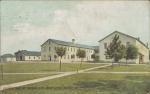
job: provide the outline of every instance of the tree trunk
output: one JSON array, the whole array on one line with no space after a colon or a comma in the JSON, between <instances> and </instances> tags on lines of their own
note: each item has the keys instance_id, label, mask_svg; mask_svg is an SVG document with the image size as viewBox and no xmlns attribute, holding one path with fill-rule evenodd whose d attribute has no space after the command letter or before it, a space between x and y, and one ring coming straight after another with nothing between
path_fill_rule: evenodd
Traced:
<instances>
[{"instance_id":1,"label":"tree trunk","mask_svg":"<svg viewBox=\"0 0 150 94\"><path fill-rule=\"evenodd\" d=\"M3 64L1 64L1 71L2 81L3 79Z\"/></svg>"},{"instance_id":2,"label":"tree trunk","mask_svg":"<svg viewBox=\"0 0 150 94\"><path fill-rule=\"evenodd\" d=\"M59 70L61 73L61 61L62 57L61 56L60 63Z\"/></svg>"},{"instance_id":3,"label":"tree trunk","mask_svg":"<svg viewBox=\"0 0 150 94\"><path fill-rule=\"evenodd\" d=\"M126 60L126 66L127 64L127 58Z\"/></svg>"},{"instance_id":4,"label":"tree trunk","mask_svg":"<svg viewBox=\"0 0 150 94\"><path fill-rule=\"evenodd\" d=\"M82 66L82 58L81 58L80 69Z\"/></svg>"}]
</instances>

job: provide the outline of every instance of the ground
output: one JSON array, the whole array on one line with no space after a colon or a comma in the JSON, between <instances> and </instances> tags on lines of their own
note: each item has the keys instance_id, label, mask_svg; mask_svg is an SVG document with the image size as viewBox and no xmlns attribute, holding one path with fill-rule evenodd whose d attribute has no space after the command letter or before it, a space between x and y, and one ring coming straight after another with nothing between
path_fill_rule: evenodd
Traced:
<instances>
[{"instance_id":1,"label":"ground","mask_svg":"<svg viewBox=\"0 0 150 94\"><path fill-rule=\"evenodd\" d=\"M6 90L3 91L3 94L149 94L150 92L150 65L148 64L144 65L138 65L118 66L102 68L89 71L90 72L79 73L72 75L64 77L54 79L41 82L33 84L23 86ZM72 71L76 69L68 68L66 67L70 66L69 67L74 65L65 64L64 67L64 71L68 73L69 69ZM81 67L85 69L84 65L87 66L96 67L94 66L99 66L100 64L85 64ZM132 73L134 74L122 73L124 72L141 72L141 74ZM118 74L114 73L108 73L111 72L123 72ZM42 74L41 76L45 75L46 76L49 74ZM22 72L30 72L26 70ZM40 66L40 70L44 70L41 68ZM107 72L105 73L101 73L102 72ZM149 73L144 73L144 72L148 72ZM40 72L38 71L36 70L36 72ZM52 69L47 68L50 70ZM31 63L30 67L32 65ZM58 66L57 63L56 66ZM85 67L88 68L90 67ZM44 71L39 71L42 72ZM100 73L96 73L97 72L98 72ZM51 74L54 75L56 74Z\"/></svg>"},{"instance_id":2,"label":"ground","mask_svg":"<svg viewBox=\"0 0 150 94\"><path fill-rule=\"evenodd\" d=\"M41 77L44 77L52 75L59 74L60 70L59 72L59 63L5 63L7 64L3 64L3 73L4 71L3 80L2 77L2 73L0 73L0 85L12 83L17 82L23 81L25 80L29 80ZM79 70L93 67L97 66L101 66L105 64L89 64L83 63L81 67L80 68L80 63L63 63L62 66L62 71L60 72L64 72L77 71L77 69Z\"/></svg>"},{"instance_id":3,"label":"ground","mask_svg":"<svg viewBox=\"0 0 150 94\"><path fill-rule=\"evenodd\" d=\"M29 72L31 73L42 72L46 73L44 72L59 72L59 63L6 63L4 64L3 65L3 69L5 73L16 73L20 72L21 73L25 73ZM60 71L64 72L71 71L75 71L78 69L76 68L84 69L96 66L100 65L98 64L91 64L87 63L89 64L83 63L81 68L80 66L80 63L62 63L62 70Z\"/></svg>"}]
</instances>

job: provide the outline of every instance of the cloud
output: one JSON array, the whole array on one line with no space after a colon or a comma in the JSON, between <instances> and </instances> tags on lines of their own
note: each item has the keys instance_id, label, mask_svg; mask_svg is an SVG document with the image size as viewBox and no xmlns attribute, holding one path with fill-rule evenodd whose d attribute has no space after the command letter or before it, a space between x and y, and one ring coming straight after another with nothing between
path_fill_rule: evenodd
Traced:
<instances>
[{"instance_id":1,"label":"cloud","mask_svg":"<svg viewBox=\"0 0 150 94\"><path fill-rule=\"evenodd\" d=\"M150 36L146 33L150 33L149 22L149 8L147 4L147 2L138 2L130 3L132 2L114 1L112 2L108 1L104 2L100 1L89 1L91 2L86 1L82 1L82 2L76 4L71 7L74 7L70 9L66 8L60 8L58 7L55 9L50 8L49 10L44 8L42 9L41 7L40 11L36 10L36 12L34 15L30 11L29 14L30 14L27 18L30 20L26 21L19 21L15 23L11 24L11 32L7 32L3 31L2 34L2 53L13 52L14 52L20 49L35 50L40 50L40 45L48 39L50 38L62 40L67 41L71 41L72 38L75 38L77 43L79 43L91 45L98 45L98 40L99 40L108 34L116 30L129 34L136 37L142 37L141 39L145 41L146 42ZM19 19L21 19L25 18L23 14L28 14L28 10L26 9L27 13L21 12L21 14L17 14L22 16L23 17ZM33 9L32 8L32 12L35 10ZM40 25L42 24L47 24L45 25ZM41 12L42 10L42 14L40 14ZM50 12L50 17L49 15Z\"/></svg>"}]
</instances>

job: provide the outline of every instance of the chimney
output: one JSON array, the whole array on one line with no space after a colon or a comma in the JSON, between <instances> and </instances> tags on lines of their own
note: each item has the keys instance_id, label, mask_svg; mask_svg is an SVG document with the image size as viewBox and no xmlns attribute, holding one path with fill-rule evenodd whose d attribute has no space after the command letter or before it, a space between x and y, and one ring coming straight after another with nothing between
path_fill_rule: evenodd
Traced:
<instances>
[{"instance_id":1,"label":"chimney","mask_svg":"<svg viewBox=\"0 0 150 94\"><path fill-rule=\"evenodd\" d=\"M75 43L75 39L72 39L72 43L74 44Z\"/></svg>"},{"instance_id":2,"label":"chimney","mask_svg":"<svg viewBox=\"0 0 150 94\"><path fill-rule=\"evenodd\" d=\"M146 43L147 48L148 47L148 43Z\"/></svg>"},{"instance_id":3,"label":"chimney","mask_svg":"<svg viewBox=\"0 0 150 94\"><path fill-rule=\"evenodd\" d=\"M140 40L139 36L137 39Z\"/></svg>"}]
</instances>

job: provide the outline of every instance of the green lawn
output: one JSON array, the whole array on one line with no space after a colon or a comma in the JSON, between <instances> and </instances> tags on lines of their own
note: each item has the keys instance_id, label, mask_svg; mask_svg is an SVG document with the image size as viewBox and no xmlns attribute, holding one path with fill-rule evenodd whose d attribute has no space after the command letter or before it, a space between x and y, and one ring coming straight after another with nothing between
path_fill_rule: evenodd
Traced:
<instances>
[{"instance_id":1,"label":"green lawn","mask_svg":"<svg viewBox=\"0 0 150 94\"><path fill-rule=\"evenodd\" d=\"M139 74L134 75L128 74L130 75L124 74L95 74L97 73L92 74L88 74L82 73L84 74L78 74L66 77L60 78L55 79L42 82L30 85L28 85L12 89L10 89L3 91L3 94L148 94L149 91L150 93L150 75L137 75Z\"/></svg>"},{"instance_id":2,"label":"green lawn","mask_svg":"<svg viewBox=\"0 0 150 94\"><path fill-rule=\"evenodd\" d=\"M54 73L52 74L17 74L9 75L5 75L4 74L3 79L2 81L2 77L0 73L0 85L8 84L22 81L34 79L42 77L50 76L51 75L56 75Z\"/></svg>"},{"instance_id":3,"label":"green lawn","mask_svg":"<svg viewBox=\"0 0 150 94\"><path fill-rule=\"evenodd\" d=\"M128 66L124 65L123 66L115 65L114 67L110 66L110 67L103 68L92 70L93 71L99 71L112 72L150 72L150 64L146 64L148 65L126 65Z\"/></svg>"},{"instance_id":4,"label":"green lawn","mask_svg":"<svg viewBox=\"0 0 150 94\"><path fill-rule=\"evenodd\" d=\"M15 73L22 72L20 73L24 72L22 73L28 72L32 73L39 72L58 72L59 70L59 63L6 63L4 64L3 65L3 69L5 73ZM78 67L79 69L79 63L62 63L62 72L71 71L76 71L77 69ZM89 64L83 63L82 67L81 68L81 69L85 69L87 68L99 66L104 65L102 64Z\"/></svg>"}]
</instances>

